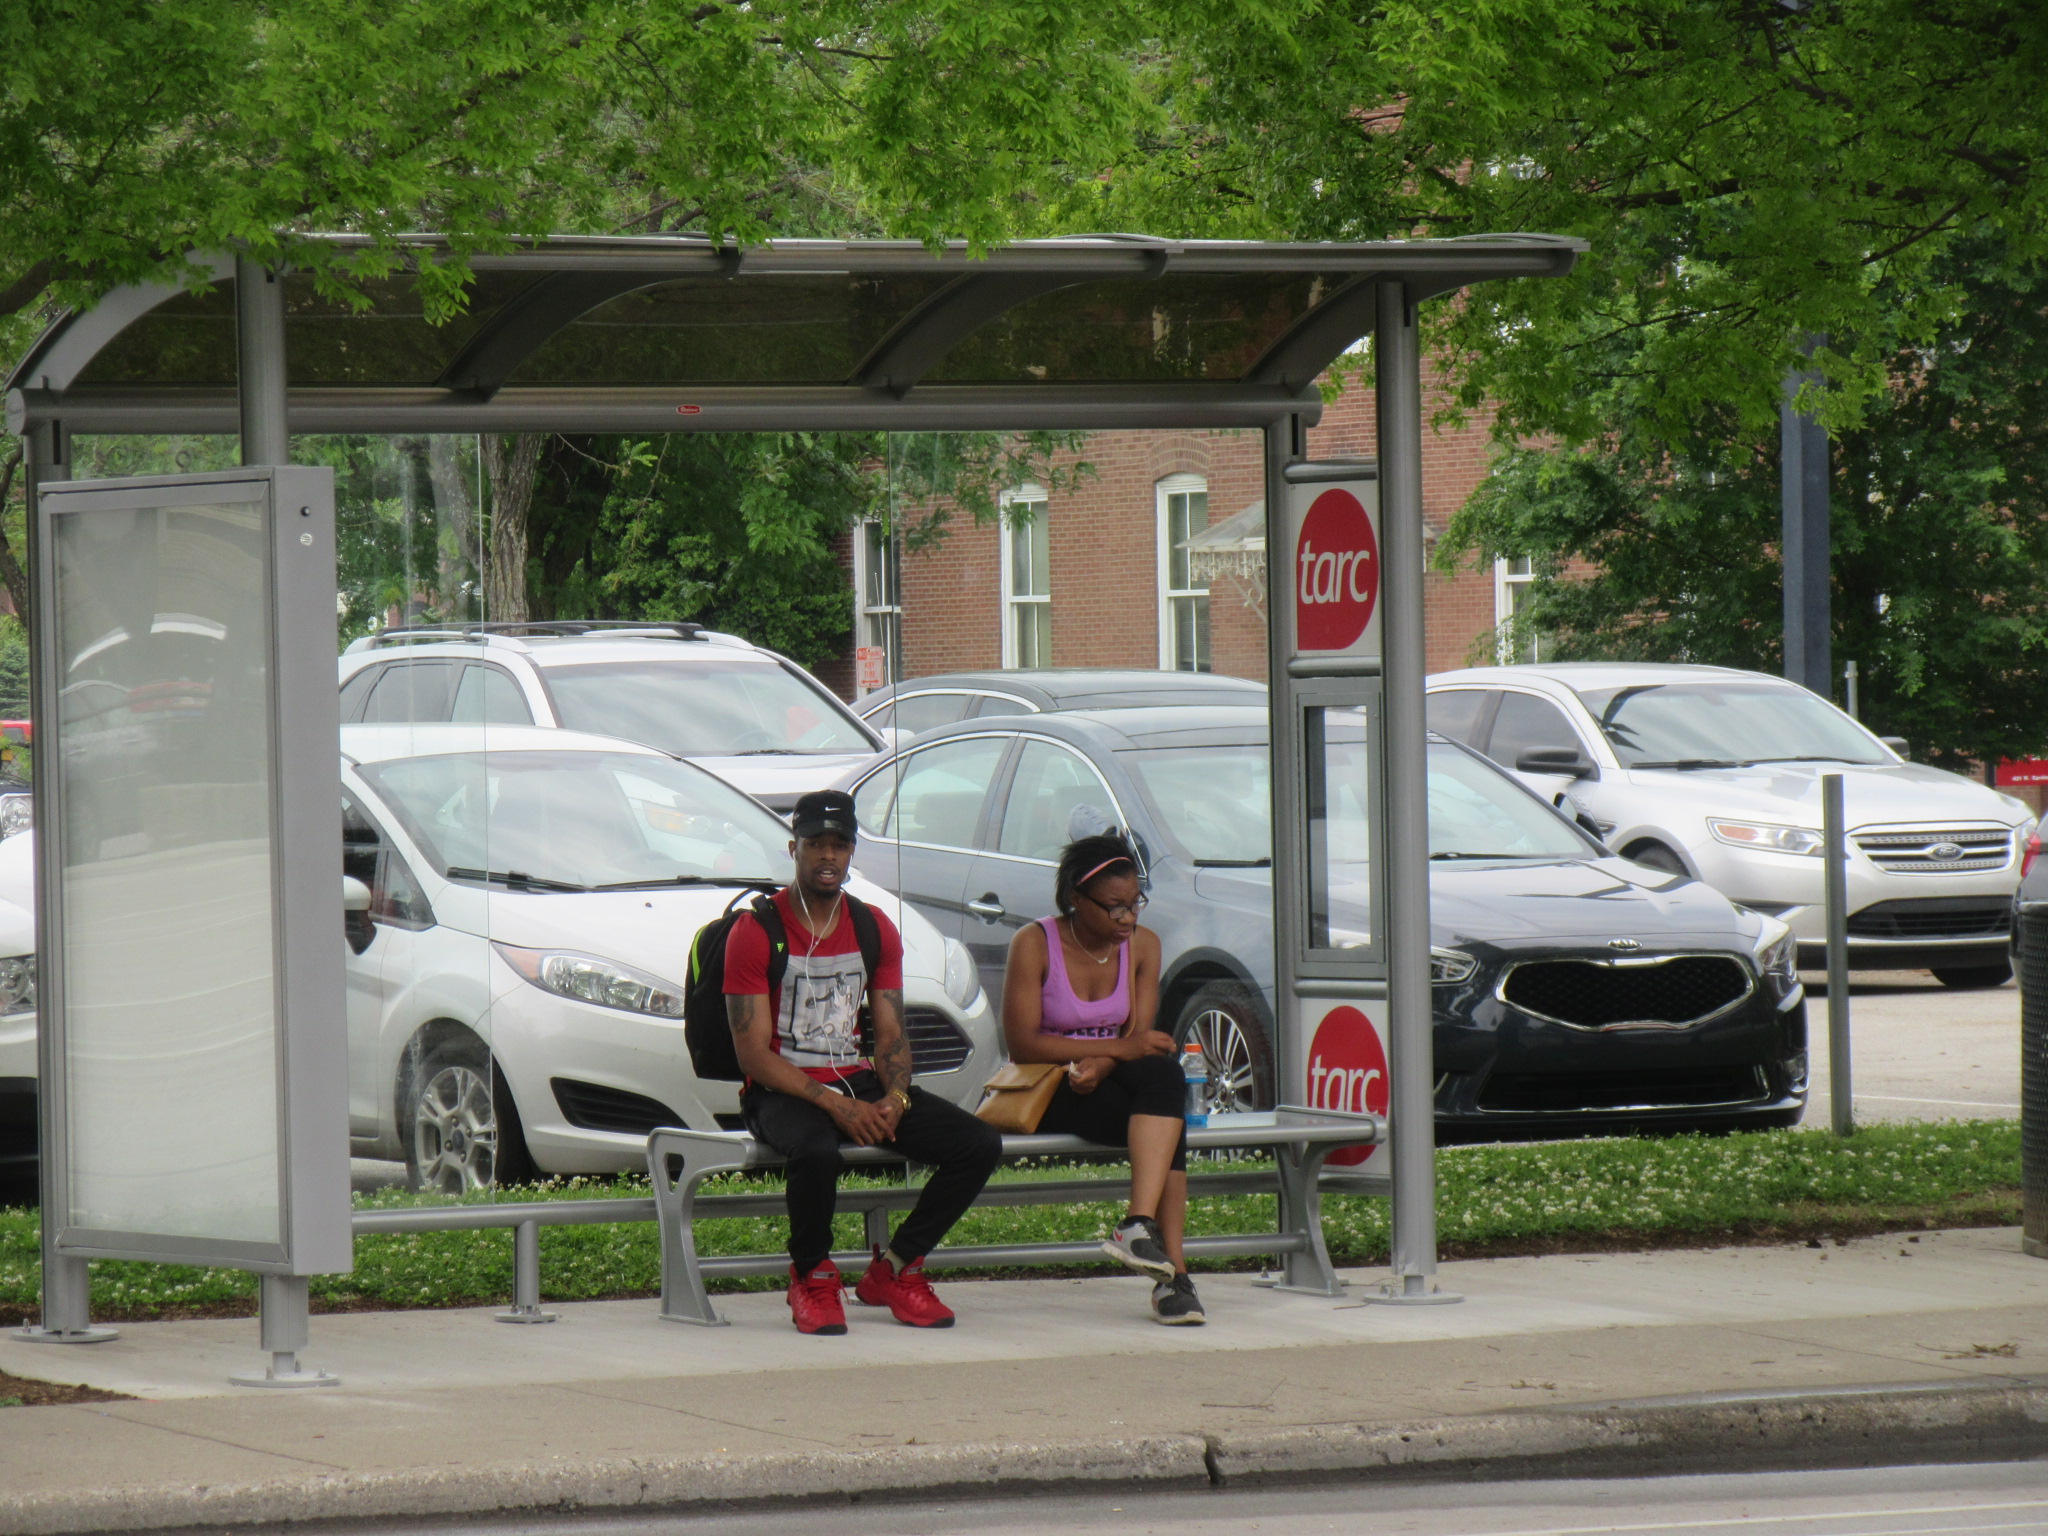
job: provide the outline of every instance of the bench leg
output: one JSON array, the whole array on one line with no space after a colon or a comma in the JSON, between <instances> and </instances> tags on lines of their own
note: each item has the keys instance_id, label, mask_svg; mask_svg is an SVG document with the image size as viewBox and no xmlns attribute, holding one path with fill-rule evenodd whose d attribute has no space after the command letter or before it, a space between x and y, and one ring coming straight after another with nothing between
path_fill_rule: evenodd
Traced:
<instances>
[{"instance_id":1,"label":"bench leg","mask_svg":"<svg viewBox=\"0 0 2048 1536\"><path fill-rule=\"evenodd\" d=\"M694 1207L699 1184L712 1174L741 1169L746 1165L738 1159L712 1160L693 1167L689 1153L683 1151L684 1167L673 1185L668 1180L667 1159L681 1149L655 1142L649 1144L649 1170L656 1197L662 1256L661 1319L705 1326L726 1326L728 1321L713 1308L705 1283L694 1241Z\"/></svg>"},{"instance_id":2,"label":"bench leg","mask_svg":"<svg viewBox=\"0 0 2048 1536\"><path fill-rule=\"evenodd\" d=\"M891 1210L885 1206L872 1206L863 1213L863 1237L870 1251L879 1248L887 1248L891 1237Z\"/></svg>"},{"instance_id":3,"label":"bench leg","mask_svg":"<svg viewBox=\"0 0 2048 1536\"><path fill-rule=\"evenodd\" d=\"M1322 1147L1284 1147L1275 1148L1279 1190L1279 1232L1301 1242L1283 1256L1282 1277L1271 1287L1276 1290L1327 1297L1343 1296L1348 1283L1337 1275L1327 1252L1321 1221L1319 1175L1329 1149Z\"/></svg>"}]
</instances>

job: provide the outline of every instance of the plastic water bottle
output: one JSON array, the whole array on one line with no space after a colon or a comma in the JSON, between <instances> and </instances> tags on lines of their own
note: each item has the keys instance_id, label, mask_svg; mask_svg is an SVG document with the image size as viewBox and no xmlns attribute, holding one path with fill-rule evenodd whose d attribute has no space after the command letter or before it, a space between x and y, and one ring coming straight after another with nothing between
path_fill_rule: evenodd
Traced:
<instances>
[{"instance_id":1,"label":"plastic water bottle","mask_svg":"<svg viewBox=\"0 0 2048 1536\"><path fill-rule=\"evenodd\" d=\"M1181 1054L1180 1065L1186 1088L1185 1107L1185 1122L1192 1126L1208 1125L1210 1104L1209 1097L1210 1074L1199 1042L1189 1041Z\"/></svg>"}]
</instances>

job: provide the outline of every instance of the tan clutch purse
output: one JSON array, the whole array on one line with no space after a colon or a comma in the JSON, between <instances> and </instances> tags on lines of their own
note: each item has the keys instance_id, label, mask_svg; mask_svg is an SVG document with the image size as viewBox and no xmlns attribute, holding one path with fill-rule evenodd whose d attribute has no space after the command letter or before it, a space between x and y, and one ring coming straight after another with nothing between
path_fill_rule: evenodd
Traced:
<instances>
[{"instance_id":1,"label":"tan clutch purse","mask_svg":"<svg viewBox=\"0 0 2048 1536\"><path fill-rule=\"evenodd\" d=\"M977 1111L978 1118L1006 1134L1028 1135L1035 1132L1061 1081L1065 1068L1058 1063L1007 1063L986 1084L984 1099Z\"/></svg>"}]
</instances>

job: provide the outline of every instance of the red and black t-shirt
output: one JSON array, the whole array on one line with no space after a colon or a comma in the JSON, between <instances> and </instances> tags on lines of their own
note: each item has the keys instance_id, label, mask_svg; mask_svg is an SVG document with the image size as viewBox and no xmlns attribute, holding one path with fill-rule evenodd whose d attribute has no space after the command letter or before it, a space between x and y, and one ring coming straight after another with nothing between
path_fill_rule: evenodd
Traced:
<instances>
[{"instance_id":1,"label":"red and black t-shirt","mask_svg":"<svg viewBox=\"0 0 2048 1536\"><path fill-rule=\"evenodd\" d=\"M780 987L768 986L769 942L766 931L752 913L743 913L727 933L724 986L727 996L768 995L774 1024L773 1048L816 1080L831 1082L851 1075L866 1065L860 1055L859 1013L870 989L901 990L903 949L900 932L885 913L870 906L881 940L877 975L868 977L853 919L840 901L835 924L816 941L802 922L788 888L772 896L788 937L788 958Z\"/></svg>"}]
</instances>

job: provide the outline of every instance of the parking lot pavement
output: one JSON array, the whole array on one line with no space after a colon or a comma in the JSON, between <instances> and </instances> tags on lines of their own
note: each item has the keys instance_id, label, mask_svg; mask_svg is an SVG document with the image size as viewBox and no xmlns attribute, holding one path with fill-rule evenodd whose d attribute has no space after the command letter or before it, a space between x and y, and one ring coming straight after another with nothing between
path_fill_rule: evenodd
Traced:
<instances>
[{"instance_id":1,"label":"parking lot pavement","mask_svg":"<svg viewBox=\"0 0 2048 1536\"><path fill-rule=\"evenodd\" d=\"M1857 1119L1864 1122L2017 1118L2019 1111L2019 991L2013 982L1994 989L1959 991L1944 987L1925 972L1853 973L1850 986L1853 1086ZM1806 1124L1827 1125L1830 1111L1825 976L1808 973L1803 979L1808 989L1809 1050L1813 1079Z\"/></svg>"}]
</instances>

